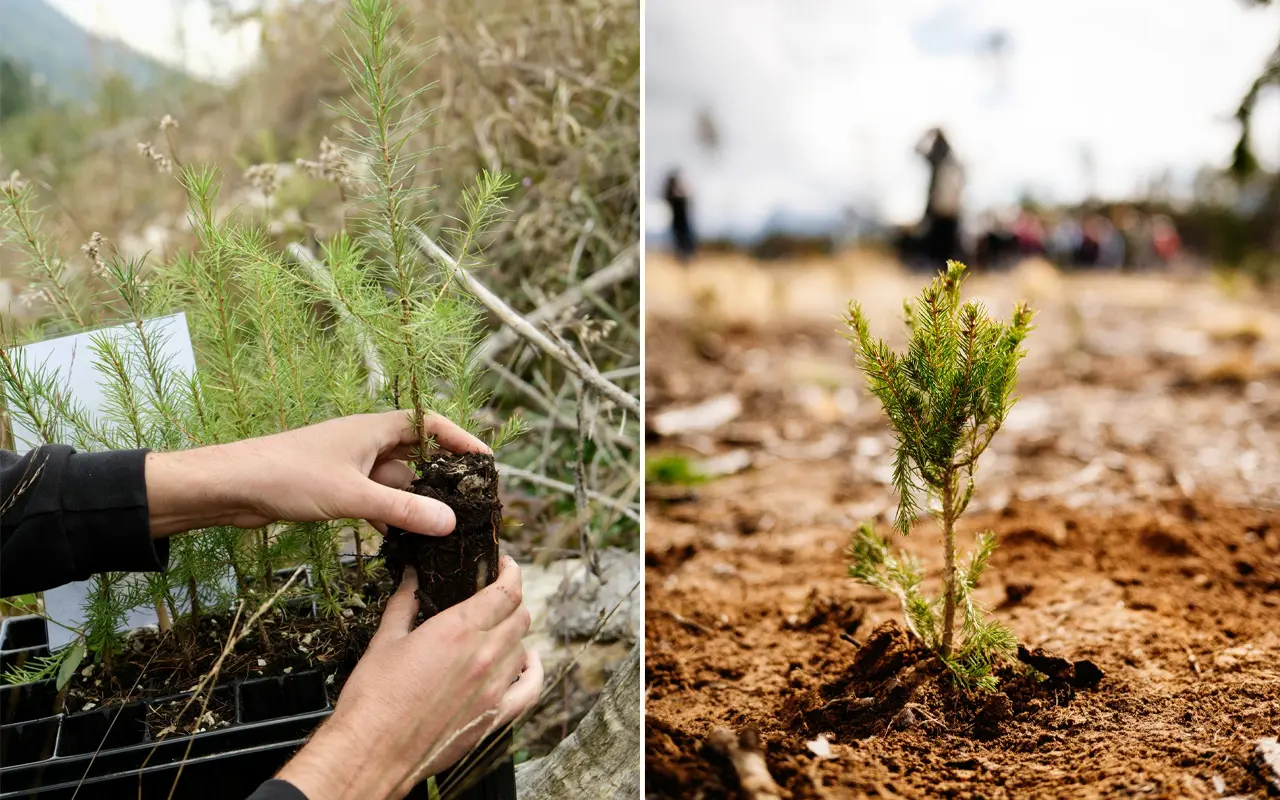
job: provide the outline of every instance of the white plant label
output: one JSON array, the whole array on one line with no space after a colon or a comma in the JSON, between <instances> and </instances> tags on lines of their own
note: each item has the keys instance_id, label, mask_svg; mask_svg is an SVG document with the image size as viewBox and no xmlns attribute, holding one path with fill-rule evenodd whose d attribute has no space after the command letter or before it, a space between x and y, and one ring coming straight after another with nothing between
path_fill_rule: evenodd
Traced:
<instances>
[{"instance_id":1,"label":"white plant label","mask_svg":"<svg viewBox=\"0 0 1280 800\"><path fill-rule=\"evenodd\" d=\"M68 396L94 420L100 420L107 400L102 385L106 380L95 363L91 341L93 337L105 337L118 342L123 350L136 341L136 334L131 323L57 338L14 348L31 367L42 366L57 376ZM92 581L79 581L44 592L45 612L51 621L48 625L50 649L56 651L73 642L77 635L72 631L83 626L83 609ZM188 376L195 374L196 363L185 315L180 313L144 322L146 331L160 347L160 356L175 371ZM14 419L12 432L17 452L23 452L44 443L35 431ZM124 630L159 625L155 609L145 606L132 609L125 620ZM133 380L141 396L146 396L144 375L137 374Z\"/></svg>"}]
</instances>

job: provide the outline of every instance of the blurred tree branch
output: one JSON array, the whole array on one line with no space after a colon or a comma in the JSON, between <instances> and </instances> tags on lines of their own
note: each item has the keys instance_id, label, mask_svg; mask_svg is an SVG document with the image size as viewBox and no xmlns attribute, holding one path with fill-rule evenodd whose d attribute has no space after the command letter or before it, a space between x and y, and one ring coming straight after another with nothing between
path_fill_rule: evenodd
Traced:
<instances>
[{"instance_id":1,"label":"blurred tree branch","mask_svg":"<svg viewBox=\"0 0 1280 800\"><path fill-rule=\"evenodd\" d=\"M1241 127L1240 137L1234 150L1230 171L1239 179L1246 179L1258 171L1258 163L1250 142L1253 113L1262 91L1269 86L1280 86L1280 41L1276 47L1265 64L1261 73L1248 90L1238 106L1235 116ZM1248 6L1259 7L1271 5L1271 0L1243 0Z\"/></svg>"}]
</instances>

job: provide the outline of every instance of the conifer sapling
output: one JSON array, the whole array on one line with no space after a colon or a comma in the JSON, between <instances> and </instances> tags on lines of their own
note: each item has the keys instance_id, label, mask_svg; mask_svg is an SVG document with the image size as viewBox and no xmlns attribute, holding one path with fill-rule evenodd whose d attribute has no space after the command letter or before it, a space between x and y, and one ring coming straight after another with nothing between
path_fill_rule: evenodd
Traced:
<instances>
[{"instance_id":1,"label":"conifer sapling","mask_svg":"<svg viewBox=\"0 0 1280 800\"><path fill-rule=\"evenodd\" d=\"M883 340L872 337L865 314L857 303L851 303L846 320L852 345L871 392L880 400L897 439L892 479L900 497L894 527L907 536L921 512L920 493L943 529L945 552L944 589L942 598L926 598L921 590L923 576L918 561L908 553L895 554L869 523L863 523L850 546L850 577L899 597L909 628L940 656L962 684L995 688L992 665L1017 647L1012 632L985 616L985 612L972 595L996 545L991 530L976 536L976 546L963 566L958 565L955 526L973 496L977 461L1012 409L1023 342L1031 327L1032 311L1024 304L1016 305L1009 323L990 317L984 306L974 301L961 302L960 291L966 266L950 260L944 273L933 279L913 305L904 303L909 340L905 352L893 352ZM959 638L956 631L957 609L961 614Z\"/></svg>"}]
</instances>

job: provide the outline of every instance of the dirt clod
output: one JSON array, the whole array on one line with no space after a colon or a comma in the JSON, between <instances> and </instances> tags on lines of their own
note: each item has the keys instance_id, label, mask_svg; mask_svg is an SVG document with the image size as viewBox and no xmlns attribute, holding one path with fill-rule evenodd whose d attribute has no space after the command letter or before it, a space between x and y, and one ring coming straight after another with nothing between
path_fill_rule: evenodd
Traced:
<instances>
[{"instance_id":1,"label":"dirt clod","mask_svg":"<svg viewBox=\"0 0 1280 800\"><path fill-rule=\"evenodd\" d=\"M1039 648L1031 650L1020 644L1018 648L1018 660L1045 675L1051 680L1066 684L1076 688L1087 689L1095 688L1105 674L1093 662L1086 660L1072 661Z\"/></svg>"}]
</instances>

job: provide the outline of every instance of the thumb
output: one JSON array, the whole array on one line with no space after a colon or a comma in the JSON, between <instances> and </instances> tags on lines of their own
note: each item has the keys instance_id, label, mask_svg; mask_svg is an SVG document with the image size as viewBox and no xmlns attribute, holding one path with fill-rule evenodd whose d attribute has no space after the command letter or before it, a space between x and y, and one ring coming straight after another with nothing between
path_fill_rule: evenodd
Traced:
<instances>
[{"instance_id":1,"label":"thumb","mask_svg":"<svg viewBox=\"0 0 1280 800\"><path fill-rule=\"evenodd\" d=\"M375 639L390 638L394 639L403 637L411 631L419 610L419 605L416 595L416 591L418 583L416 570L411 566L406 565L401 581L397 590L387 602L379 627L375 634Z\"/></svg>"},{"instance_id":2,"label":"thumb","mask_svg":"<svg viewBox=\"0 0 1280 800\"><path fill-rule=\"evenodd\" d=\"M366 479L356 509L342 515L351 518L362 518L400 528L408 532L429 535L446 535L452 532L456 524L454 512L445 504L433 499L420 496L410 492L388 487Z\"/></svg>"}]
</instances>

